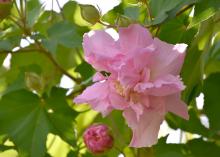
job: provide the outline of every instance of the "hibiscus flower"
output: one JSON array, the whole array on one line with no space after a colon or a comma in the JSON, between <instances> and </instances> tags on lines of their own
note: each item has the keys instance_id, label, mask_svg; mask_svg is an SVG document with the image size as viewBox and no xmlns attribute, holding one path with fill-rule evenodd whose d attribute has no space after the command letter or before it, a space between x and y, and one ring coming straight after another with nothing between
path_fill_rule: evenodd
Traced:
<instances>
[{"instance_id":1,"label":"hibiscus flower","mask_svg":"<svg viewBox=\"0 0 220 157\"><path fill-rule=\"evenodd\" d=\"M83 46L85 54L85 60L95 68L97 72L93 78L94 84L86 89L85 89L83 93L75 98L74 102L78 104L85 103L90 104L93 109L101 112L103 116L107 115L113 110L122 110L127 123L134 133L130 145L132 147L145 147L150 146L156 143L160 125L164 119L167 112L171 112L185 119L189 118L186 104L181 100L180 95L181 92L185 87L179 75L184 59L187 44L179 44L173 45L162 41L157 38L153 38L147 29L137 24L133 24L126 28L119 28L119 39L115 40L107 33L103 30L94 31L93 35L87 34L84 35ZM102 75L102 71L106 72L111 75Z\"/></svg>"}]
</instances>

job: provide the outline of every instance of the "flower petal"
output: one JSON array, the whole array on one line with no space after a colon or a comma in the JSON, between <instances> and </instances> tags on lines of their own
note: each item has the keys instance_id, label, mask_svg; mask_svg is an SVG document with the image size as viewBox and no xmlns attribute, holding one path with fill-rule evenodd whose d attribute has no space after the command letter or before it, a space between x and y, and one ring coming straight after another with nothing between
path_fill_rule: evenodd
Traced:
<instances>
[{"instance_id":1,"label":"flower petal","mask_svg":"<svg viewBox=\"0 0 220 157\"><path fill-rule=\"evenodd\" d=\"M166 110L175 114L187 120L189 119L188 111L187 106L183 101L181 101L180 97L180 93L172 95L166 97L166 103L165 101L166 106Z\"/></svg>"},{"instance_id":2,"label":"flower petal","mask_svg":"<svg viewBox=\"0 0 220 157\"><path fill-rule=\"evenodd\" d=\"M111 71L111 67L113 63L119 59L122 54L121 54L117 45L113 38L107 33L105 31L101 30L97 30L91 35L88 33L84 35L83 42L83 46L85 54L85 58L87 62L91 64L96 70L100 71L104 70L105 71Z\"/></svg>"},{"instance_id":3,"label":"flower petal","mask_svg":"<svg viewBox=\"0 0 220 157\"><path fill-rule=\"evenodd\" d=\"M132 147L147 147L151 146L157 142L157 139L160 126L164 118L164 114L162 114L156 110L146 109L146 107L143 111L143 114L140 116L139 121L137 119L135 111L134 112L131 108L127 108L129 109L124 110L123 115L125 118L127 122L129 127L131 128L133 132L133 136L130 145Z\"/></svg>"},{"instance_id":4,"label":"flower petal","mask_svg":"<svg viewBox=\"0 0 220 157\"><path fill-rule=\"evenodd\" d=\"M187 46L186 44L177 44L175 45L169 44L160 40L156 38L154 40L154 44L157 48L153 58L152 59L151 67L152 73L151 72L152 78L153 79L154 79L160 76L162 76L168 74L179 75L184 59L185 55L185 51Z\"/></svg>"},{"instance_id":5,"label":"flower petal","mask_svg":"<svg viewBox=\"0 0 220 157\"><path fill-rule=\"evenodd\" d=\"M125 54L126 53L132 51L134 51L136 49L144 48L151 44L153 40L152 41L152 37L149 31L145 28L137 24L133 24L126 28L120 28L119 31L119 41L121 48Z\"/></svg>"},{"instance_id":6,"label":"flower petal","mask_svg":"<svg viewBox=\"0 0 220 157\"><path fill-rule=\"evenodd\" d=\"M185 88L182 82L179 77L171 75L167 75L158 79L153 82L145 82L139 83L135 86L134 90L138 92L140 92L151 95L156 96L165 96L179 92Z\"/></svg>"},{"instance_id":7,"label":"flower petal","mask_svg":"<svg viewBox=\"0 0 220 157\"><path fill-rule=\"evenodd\" d=\"M111 113L112 107L108 100L108 90L109 86L107 81L103 82L99 82L92 85L86 88L81 95L77 96L74 100L75 103L79 104L83 103L87 103L91 105L93 109L100 112L105 116L106 116L110 111Z\"/></svg>"}]
</instances>

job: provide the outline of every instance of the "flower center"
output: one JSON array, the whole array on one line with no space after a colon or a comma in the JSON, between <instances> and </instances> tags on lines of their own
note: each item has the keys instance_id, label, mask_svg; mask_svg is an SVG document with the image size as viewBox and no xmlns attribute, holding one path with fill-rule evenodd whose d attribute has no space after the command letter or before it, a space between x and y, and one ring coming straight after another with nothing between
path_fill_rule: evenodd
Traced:
<instances>
[{"instance_id":1,"label":"flower center","mask_svg":"<svg viewBox=\"0 0 220 157\"><path fill-rule=\"evenodd\" d=\"M114 86L118 94L124 97L125 95L123 86L121 85L119 81L115 81L115 82Z\"/></svg>"},{"instance_id":2,"label":"flower center","mask_svg":"<svg viewBox=\"0 0 220 157\"><path fill-rule=\"evenodd\" d=\"M115 86L116 91L120 96L124 97L127 101L131 101L135 104L139 102L140 102L140 97L139 93L136 92L131 89L126 89L129 91L125 91L125 88L121 85L119 81L115 81L114 88Z\"/></svg>"}]
</instances>

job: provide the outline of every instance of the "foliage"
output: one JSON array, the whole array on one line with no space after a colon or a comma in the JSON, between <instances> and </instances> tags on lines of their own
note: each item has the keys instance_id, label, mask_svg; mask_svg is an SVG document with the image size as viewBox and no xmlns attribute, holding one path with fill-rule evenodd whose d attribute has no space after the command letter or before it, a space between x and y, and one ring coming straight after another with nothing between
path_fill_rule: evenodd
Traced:
<instances>
[{"instance_id":1,"label":"foliage","mask_svg":"<svg viewBox=\"0 0 220 157\"><path fill-rule=\"evenodd\" d=\"M220 153L220 99L219 95L220 89L220 0L123 0L116 6L103 15L99 7L88 4L80 4L74 1L69 1L61 8L58 0L51 0L58 4L60 11L46 10L43 4L37 0L19 0L4 4L0 1L0 127L0 150L4 157L8 156L35 157L57 156L62 157L90 157L94 156L85 149L82 138L83 131L90 125L94 123L105 123L112 129L112 133L115 139L115 148L101 156L106 157L116 157L122 153L127 157L208 157L218 157ZM166 144L167 136L160 139L158 143L150 148L135 149L128 147L130 139L132 135L120 112L116 110L104 118L86 106L79 107L72 103L72 99L90 84L95 70L84 61L82 45L83 33L96 29L112 28L116 30L120 27L127 26L131 23L140 23L151 31L155 37L170 43L188 43L187 54L181 74L186 88L182 94L182 98L188 105L190 117L189 122L170 114L165 118L170 128L177 129L189 136L186 143L172 144ZM63 75L69 78L74 86L66 89L62 89ZM196 99L202 92L204 96L204 109L198 108ZM209 122L209 128L205 127L200 120L206 115ZM200 135L196 140L192 138L194 134ZM8 59L10 64L6 66Z\"/></svg>"}]
</instances>

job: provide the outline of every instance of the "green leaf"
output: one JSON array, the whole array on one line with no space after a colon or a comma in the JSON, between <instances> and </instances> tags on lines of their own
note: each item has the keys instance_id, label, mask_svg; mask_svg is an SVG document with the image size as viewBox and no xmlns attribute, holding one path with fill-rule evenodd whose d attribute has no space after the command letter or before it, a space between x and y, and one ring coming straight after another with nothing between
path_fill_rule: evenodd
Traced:
<instances>
[{"instance_id":1,"label":"green leaf","mask_svg":"<svg viewBox=\"0 0 220 157\"><path fill-rule=\"evenodd\" d=\"M210 129L217 131L220 130L220 125L219 121L220 115L219 117L220 107L220 96L219 98L220 86L219 82L220 80L220 73L216 73L212 74L204 81L204 85L203 89L205 102L204 109L205 114L208 116L210 125Z\"/></svg>"},{"instance_id":2,"label":"green leaf","mask_svg":"<svg viewBox=\"0 0 220 157\"><path fill-rule=\"evenodd\" d=\"M168 135L159 139L157 144L153 146L153 150L154 154L155 157L190 157L188 156L183 152L186 152L186 149L183 144L166 144L166 142Z\"/></svg>"},{"instance_id":3,"label":"green leaf","mask_svg":"<svg viewBox=\"0 0 220 157\"><path fill-rule=\"evenodd\" d=\"M160 30L159 37L160 39L169 43L175 44L178 43L183 43L190 44L193 39L193 38L195 35L197 30L195 28L189 29L187 29L188 23L188 14L184 14L180 16L167 22L162 25Z\"/></svg>"},{"instance_id":4,"label":"green leaf","mask_svg":"<svg viewBox=\"0 0 220 157\"><path fill-rule=\"evenodd\" d=\"M168 20L174 18L180 10L184 9L184 7L192 5L195 3L196 3L200 0L185 0L181 1L177 0L150 0L150 9L152 10L152 14L154 18L152 22L146 22L149 24L155 25L160 24L166 20Z\"/></svg>"},{"instance_id":5,"label":"green leaf","mask_svg":"<svg viewBox=\"0 0 220 157\"><path fill-rule=\"evenodd\" d=\"M62 89L57 88L53 88L49 96L45 96L45 98L40 98L36 95L32 93L25 90L20 90L9 93L3 96L0 102L0 122L1 124L0 133L3 134L7 133L12 140L18 148L19 153L21 156L42 157L46 154L46 139L49 132L51 132L61 137L65 141L75 147L75 140L73 122L78 113L69 107L65 99L65 95L66 91Z\"/></svg>"},{"instance_id":6,"label":"green leaf","mask_svg":"<svg viewBox=\"0 0 220 157\"><path fill-rule=\"evenodd\" d=\"M181 1L177 0L150 0L150 6L152 14L152 15L155 19L156 22L153 23L156 24L160 23L165 20L168 16L167 12L175 8Z\"/></svg>"},{"instance_id":7,"label":"green leaf","mask_svg":"<svg viewBox=\"0 0 220 157\"><path fill-rule=\"evenodd\" d=\"M80 36L79 35L76 30L76 26L74 24L70 23L67 21L63 21L58 23L57 23L53 25L53 26L48 29L48 40L44 41L44 45L47 49L52 51L53 53L57 52L55 50L57 49L57 45L60 44L64 46L69 48L73 48L80 47L82 42L82 37Z\"/></svg>"},{"instance_id":8,"label":"green leaf","mask_svg":"<svg viewBox=\"0 0 220 157\"><path fill-rule=\"evenodd\" d=\"M102 16L102 19L107 22L113 24L117 21L116 20L119 15L120 14L124 14L124 10L123 3L121 3L117 6L116 6L111 10Z\"/></svg>"},{"instance_id":9,"label":"green leaf","mask_svg":"<svg viewBox=\"0 0 220 157\"><path fill-rule=\"evenodd\" d=\"M90 78L94 73L95 72L91 65L84 61L85 62L83 62L78 66L77 67L75 70L77 72L79 72L83 80L86 80Z\"/></svg>"},{"instance_id":10,"label":"green leaf","mask_svg":"<svg viewBox=\"0 0 220 157\"><path fill-rule=\"evenodd\" d=\"M20 54L12 54L11 64L11 68L8 72L7 80L9 84L13 83L14 80L16 80L16 77L17 79L20 72L26 73L24 72L35 72L40 75L42 76L45 86L46 84L46 89L48 89L48 90L53 86L57 84L60 80L61 76L61 74L47 57L43 54L38 52L34 52L22 53L22 51L21 50Z\"/></svg>"},{"instance_id":11,"label":"green leaf","mask_svg":"<svg viewBox=\"0 0 220 157\"><path fill-rule=\"evenodd\" d=\"M1 42L0 40L0 51L4 50L9 51L13 48L12 43L11 45L10 41L6 40L2 40Z\"/></svg>"},{"instance_id":12,"label":"green leaf","mask_svg":"<svg viewBox=\"0 0 220 157\"><path fill-rule=\"evenodd\" d=\"M167 12L168 11L169 11L179 4L181 2L178 0L150 0L150 4L152 12L152 15L155 17L163 14Z\"/></svg>"},{"instance_id":13,"label":"green leaf","mask_svg":"<svg viewBox=\"0 0 220 157\"><path fill-rule=\"evenodd\" d=\"M193 133L202 135L206 137L209 137L209 130L202 125L200 120L199 117L198 113L196 113L195 108L194 110L193 108L189 110L189 115L190 119L187 121L179 117L175 116L172 114L167 115L166 120L171 128L176 129L180 128L185 131Z\"/></svg>"},{"instance_id":14,"label":"green leaf","mask_svg":"<svg viewBox=\"0 0 220 157\"><path fill-rule=\"evenodd\" d=\"M187 145L190 150L191 153L193 157L208 157L206 156L215 157L219 157L220 152L220 148L219 145L218 145L213 142L204 141L202 138L198 138L200 139L195 139L188 142Z\"/></svg>"},{"instance_id":15,"label":"green leaf","mask_svg":"<svg viewBox=\"0 0 220 157\"><path fill-rule=\"evenodd\" d=\"M40 1L33 0L29 0L28 2L27 0L27 15L26 13L27 17L27 25L30 27L32 27L35 23L39 17L41 12L43 9L42 5L38 2Z\"/></svg>"},{"instance_id":16,"label":"green leaf","mask_svg":"<svg viewBox=\"0 0 220 157\"><path fill-rule=\"evenodd\" d=\"M206 20L212 16L219 10L220 6L220 1L218 0L200 0L200 2L195 5L195 9L194 16L191 23L190 22L189 28L190 28Z\"/></svg>"},{"instance_id":17,"label":"green leaf","mask_svg":"<svg viewBox=\"0 0 220 157\"><path fill-rule=\"evenodd\" d=\"M139 17L140 11L140 7L136 6L131 6L133 7L126 7L124 10L124 15L134 20L137 20Z\"/></svg>"},{"instance_id":18,"label":"green leaf","mask_svg":"<svg viewBox=\"0 0 220 157\"><path fill-rule=\"evenodd\" d=\"M56 54L56 58L59 64L65 69L70 69L74 67L78 64L79 60L80 60L78 54L80 50L75 49L67 48L61 45L58 45L57 51Z\"/></svg>"},{"instance_id":19,"label":"green leaf","mask_svg":"<svg viewBox=\"0 0 220 157\"><path fill-rule=\"evenodd\" d=\"M0 49L5 50L12 50L14 47L19 46L20 46L20 42L22 37L22 30L21 30L18 28L14 26L11 25L1 33L0 34L0 40L3 41L3 45L4 44Z\"/></svg>"},{"instance_id":20,"label":"green leaf","mask_svg":"<svg viewBox=\"0 0 220 157\"><path fill-rule=\"evenodd\" d=\"M20 154L29 154L33 157L43 157L46 150L46 139L49 132L49 124L47 119L45 115L45 112L39 98L35 95L29 92L24 90L13 92L2 97L2 99L0 102L0 121L1 125L0 132L8 133L14 142L18 146ZM25 143L24 141L25 138Z\"/></svg>"},{"instance_id":21,"label":"green leaf","mask_svg":"<svg viewBox=\"0 0 220 157\"><path fill-rule=\"evenodd\" d=\"M76 145L76 141L74 130L74 122L73 124L75 117L79 114L71 108L67 103L65 99L66 90L59 88L53 88L51 92L49 97L45 98L46 105L45 107L48 113L48 117L51 124L52 133L59 135L62 139L71 145L74 146Z\"/></svg>"},{"instance_id":22,"label":"green leaf","mask_svg":"<svg viewBox=\"0 0 220 157\"><path fill-rule=\"evenodd\" d=\"M219 61L220 55L220 43L219 41L215 43L209 51L209 52L206 56L205 71L205 73L207 76L211 74L211 73L215 73L220 72L220 59Z\"/></svg>"},{"instance_id":23,"label":"green leaf","mask_svg":"<svg viewBox=\"0 0 220 157\"><path fill-rule=\"evenodd\" d=\"M216 144L213 142L204 141L202 138L190 140L185 144L165 144L167 143L163 140L166 140L166 136L164 139L164 137L159 140L159 142L153 147L154 149L155 157L208 157L206 156L214 157L218 157L220 153L220 147Z\"/></svg>"},{"instance_id":24,"label":"green leaf","mask_svg":"<svg viewBox=\"0 0 220 157\"><path fill-rule=\"evenodd\" d=\"M47 11L42 12L38 19L35 23L33 27L33 29L35 32L39 32L41 34L39 35L47 36L47 31L52 25L61 21L62 20L62 16L54 11L49 11L45 10ZM40 40L42 38L41 36Z\"/></svg>"},{"instance_id":25,"label":"green leaf","mask_svg":"<svg viewBox=\"0 0 220 157\"><path fill-rule=\"evenodd\" d=\"M211 41L213 34L214 25L212 19L209 20L204 22L203 22L200 27L196 37L192 42L190 47L188 48L183 66L181 73L184 83L186 86L186 88L183 93L183 97L184 101L188 104L198 95L201 90L201 86L203 78L204 66L203 68L204 58L208 50L211 45Z\"/></svg>"}]
</instances>

